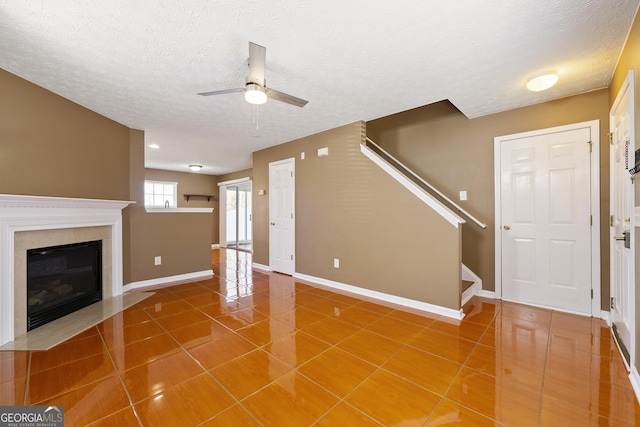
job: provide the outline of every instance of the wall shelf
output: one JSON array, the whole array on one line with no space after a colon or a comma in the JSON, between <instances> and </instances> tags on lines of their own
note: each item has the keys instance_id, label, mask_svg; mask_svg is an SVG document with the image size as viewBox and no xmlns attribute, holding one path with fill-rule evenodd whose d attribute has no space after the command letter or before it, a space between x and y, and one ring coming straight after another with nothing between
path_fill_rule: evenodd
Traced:
<instances>
[{"instance_id":1,"label":"wall shelf","mask_svg":"<svg viewBox=\"0 0 640 427\"><path fill-rule=\"evenodd\" d=\"M189 201L189 199L194 197L203 198L207 198L207 201L210 202L212 198L215 202L216 198L214 195L194 194L184 194L185 199L188 201Z\"/></svg>"}]
</instances>

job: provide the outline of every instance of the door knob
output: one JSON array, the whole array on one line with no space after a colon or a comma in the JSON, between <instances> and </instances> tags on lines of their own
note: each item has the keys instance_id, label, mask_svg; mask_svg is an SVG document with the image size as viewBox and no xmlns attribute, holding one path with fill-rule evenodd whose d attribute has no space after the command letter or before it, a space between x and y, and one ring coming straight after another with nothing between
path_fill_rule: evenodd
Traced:
<instances>
[{"instance_id":1,"label":"door knob","mask_svg":"<svg viewBox=\"0 0 640 427\"><path fill-rule=\"evenodd\" d=\"M269 223L273 226L275 226L275 222L273 222Z\"/></svg>"},{"instance_id":2,"label":"door knob","mask_svg":"<svg viewBox=\"0 0 640 427\"><path fill-rule=\"evenodd\" d=\"M510 230L511 226L510 228L510 225L504 225L504 230Z\"/></svg>"}]
</instances>

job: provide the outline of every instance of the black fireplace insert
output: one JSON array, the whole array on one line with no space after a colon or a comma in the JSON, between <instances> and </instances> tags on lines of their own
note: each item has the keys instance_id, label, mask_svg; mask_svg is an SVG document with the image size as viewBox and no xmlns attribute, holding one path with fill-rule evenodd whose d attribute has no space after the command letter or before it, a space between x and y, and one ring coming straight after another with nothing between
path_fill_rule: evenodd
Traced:
<instances>
[{"instance_id":1,"label":"black fireplace insert","mask_svg":"<svg viewBox=\"0 0 640 427\"><path fill-rule=\"evenodd\" d=\"M27 331L31 330L99 301L102 300L102 240L85 242L27 250Z\"/></svg>"}]
</instances>

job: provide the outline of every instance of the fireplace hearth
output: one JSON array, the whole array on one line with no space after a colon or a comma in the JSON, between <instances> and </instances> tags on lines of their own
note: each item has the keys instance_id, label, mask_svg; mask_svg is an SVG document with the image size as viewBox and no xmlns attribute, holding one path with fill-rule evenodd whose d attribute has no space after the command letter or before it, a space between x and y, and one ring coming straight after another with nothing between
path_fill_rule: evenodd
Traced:
<instances>
[{"instance_id":1,"label":"fireplace hearth","mask_svg":"<svg viewBox=\"0 0 640 427\"><path fill-rule=\"evenodd\" d=\"M47 323L99 301L102 300L102 240L32 249L27 250L27 332Z\"/></svg>"}]
</instances>

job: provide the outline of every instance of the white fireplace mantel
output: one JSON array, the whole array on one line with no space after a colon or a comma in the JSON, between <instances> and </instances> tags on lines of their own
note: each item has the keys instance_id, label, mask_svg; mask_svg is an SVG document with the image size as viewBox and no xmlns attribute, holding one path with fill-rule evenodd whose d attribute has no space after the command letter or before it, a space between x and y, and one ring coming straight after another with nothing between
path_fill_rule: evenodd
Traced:
<instances>
[{"instance_id":1,"label":"white fireplace mantel","mask_svg":"<svg viewBox=\"0 0 640 427\"><path fill-rule=\"evenodd\" d=\"M14 340L14 257L15 233L25 231L104 226L111 226L112 248L112 296L121 295L123 291L122 264L122 209L135 202L130 201L87 199L0 194L0 345Z\"/></svg>"}]
</instances>

